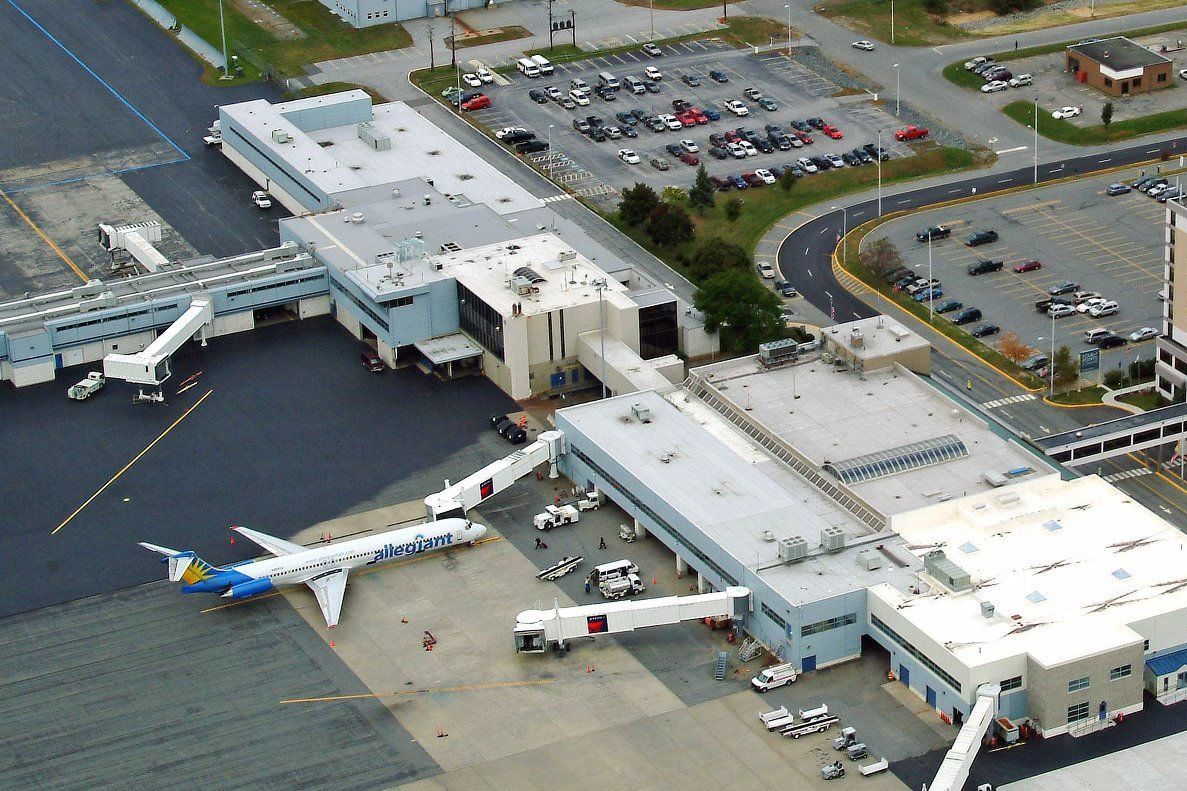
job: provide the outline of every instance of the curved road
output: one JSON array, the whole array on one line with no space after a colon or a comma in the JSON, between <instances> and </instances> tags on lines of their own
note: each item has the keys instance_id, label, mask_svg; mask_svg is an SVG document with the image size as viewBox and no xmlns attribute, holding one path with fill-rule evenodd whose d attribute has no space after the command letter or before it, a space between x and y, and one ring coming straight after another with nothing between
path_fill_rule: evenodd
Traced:
<instances>
[{"instance_id":1,"label":"curved road","mask_svg":"<svg viewBox=\"0 0 1187 791\"><path fill-rule=\"evenodd\" d=\"M821 215L797 228L782 241L777 254L777 267L783 279L794 283L804 298L827 315L835 309L835 320L839 322L876 315L878 311L841 287L832 271L831 256L844 227L853 228L879 215L877 198L872 198ZM962 180L886 195L884 187L882 214L918 209L962 197L990 195L997 191L1035 183L1034 170L1033 166L1005 172L985 173ZM1038 168L1039 184L1073 174L1088 175L1094 172L1156 159L1162 154L1175 156L1187 153L1187 136L1165 141L1140 143L1133 146L1040 164Z\"/></svg>"}]
</instances>

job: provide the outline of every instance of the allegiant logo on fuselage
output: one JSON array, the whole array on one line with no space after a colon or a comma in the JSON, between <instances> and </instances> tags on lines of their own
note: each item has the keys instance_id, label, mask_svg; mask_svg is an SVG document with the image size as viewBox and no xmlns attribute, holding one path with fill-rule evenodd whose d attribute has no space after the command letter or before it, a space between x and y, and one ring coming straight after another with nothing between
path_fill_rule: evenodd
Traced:
<instances>
[{"instance_id":1,"label":"allegiant logo on fuselage","mask_svg":"<svg viewBox=\"0 0 1187 791\"><path fill-rule=\"evenodd\" d=\"M453 540L453 534L447 534L431 537L421 535L416 536L414 540L403 544L387 544L374 554L373 560L369 561L366 565L371 565L375 563L402 556L408 556L451 545Z\"/></svg>"}]
</instances>

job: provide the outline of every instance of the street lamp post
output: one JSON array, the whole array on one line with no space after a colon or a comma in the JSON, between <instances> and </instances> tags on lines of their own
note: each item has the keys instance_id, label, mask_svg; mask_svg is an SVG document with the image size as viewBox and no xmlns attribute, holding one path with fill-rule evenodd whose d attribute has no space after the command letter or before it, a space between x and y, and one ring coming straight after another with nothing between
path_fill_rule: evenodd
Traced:
<instances>
[{"instance_id":1,"label":"street lamp post","mask_svg":"<svg viewBox=\"0 0 1187 791\"><path fill-rule=\"evenodd\" d=\"M895 114L897 118L900 114L900 89L899 68L899 64L895 63L892 67L895 73L895 82L896 88L895 92L896 96L896 110Z\"/></svg>"},{"instance_id":2,"label":"street lamp post","mask_svg":"<svg viewBox=\"0 0 1187 791\"><path fill-rule=\"evenodd\" d=\"M433 28L431 24L427 26L430 51L430 68L431 70L435 68L435 57L433 35Z\"/></svg>"},{"instance_id":3,"label":"street lamp post","mask_svg":"<svg viewBox=\"0 0 1187 791\"><path fill-rule=\"evenodd\" d=\"M1038 97L1036 96L1034 100L1034 182L1036 185L1038 181Z\"/></svg>"},{"instance_id":4,"label":"street lamp post","mask_svg":"<svg viewBox=\"0 0 1187 791\"><path fill-rule=\"evenodd\" d=\"M788 57L790 58L792 42L792 13L790 4L785 4L785 9L787 9L788 15L787 31L788 35Z\"/></svg>"},{"instance_id":5,"label":"street lamp post","mask_svg":"<svg viewBox=\"0 0 1187 791\"><path fill-rule=\"evenodd\" d=\"M882 148L881 146L882 132L880 128L877 133L877 174L878 182L877 193L878 215L880 218L882 215Z\"/></svg>"},{"instance_id":6,"label":"street lamp post","mask_svg":"<svg viewBox=\"0 0 1187 791\"><path fill-rule=\"evenodd\" d=\"M224 76L229 76L229 60L227 50L225 27L223 8L223 0L219 0L219 16L224 62L223 72Z\"/></svg>"},{"instance_id":7,"label":"street lamp post","mask_svg":"<svg viewBox=\"0 0 1187 791\"><path fill-rule=\"evenodd\" d=\"M894 0L891 0L890 5L890 42L893 46L895 42L895 23Z\"/></svg>"},{"instance_id":8,"label":"street lamp post","mask_svg":"<svg viewBox=\"0 0 1187 791\"><path fill-rule=\"evenodd\" d=\"M842 257L844 261L847 261L847 207L843 207L833 206L832 209L837 211L838 207L842 211L843 215L842 251Z\"/></svg>"}]
</instances>

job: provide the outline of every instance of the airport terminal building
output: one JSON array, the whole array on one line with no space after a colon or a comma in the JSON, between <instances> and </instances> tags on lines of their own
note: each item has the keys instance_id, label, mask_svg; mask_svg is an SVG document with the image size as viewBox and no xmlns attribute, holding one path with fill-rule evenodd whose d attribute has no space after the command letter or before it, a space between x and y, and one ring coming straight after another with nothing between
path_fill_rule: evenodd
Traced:
<instances>
[{"instance_id":1,"label":"airport terminal building","mask_svg":"<svg viewBox=\"0 0 1187 791\"><path fill-rule=\"evenodd\" d=\"M823 350L773 368L752 357L694 369L682 387L635 393L558 411L556 423L567 441L561 469L579 486L599 488L634 518L637 534L655 536L676 555L677 571L695 573L701 590L743 585L753 590L753 607L743 627L779 656L808 672L856 657L869 639L889 652L889 672L942 715L959 723L970 714L982 685L999 685L998 715L1027 721L1046 735L1090 730L1117 714L1141 710L1144 688L1169 700L1176 685L1172 671L1163 691L1148 662L1159 668L1187 658L1187 587L1173 560L1187 542L1178 530L1096 476L1067 481L1045 460L919 379L921 339L890 319L879 317L827 329Z\"/></svg>"}]
</instances>

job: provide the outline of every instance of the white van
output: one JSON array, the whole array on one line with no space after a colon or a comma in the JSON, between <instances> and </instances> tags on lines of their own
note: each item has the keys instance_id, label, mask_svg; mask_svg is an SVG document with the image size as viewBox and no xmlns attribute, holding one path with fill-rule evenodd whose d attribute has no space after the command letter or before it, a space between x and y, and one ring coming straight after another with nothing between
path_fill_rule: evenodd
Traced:
<instances>
[{"instance_id":1,"label":"white van","mask_svg":"<svg viewBox=\"0 0 1187 791\"><path fill-rule=\"evenodd\" d=\"M620 88L620 83L617 77L608 72L601 72L598 76L599 84L605 87L616 90Z\"/></svg>"},{"instance_id":2,"label":"white van","mask_svg":"<svg viewBox=\"0 0 1187 791\"><path fill-rule=\"evenodd\" d=\"M646 93L646 86L640 79L634 76L628 75L621 80L633 94L642 94Z\"/></svg>"},{"instance_id":3,"label":"white van","mask_svg":"<svg viewBox=\"0 0 1187 791\"><path fill-rule=\"evenodd\" d=\"M540 70L538 65L530 59L526 58L522 58L517 61L517 68L520 73L529 78L536 78L540 77Z\"/></svg>"},{"instance_id":4,"label":"white van","mask_svg":"<svg viewBox=\"0 0 1187 791\"><path fill-rule=\"evenodd\" d=\"M769 667L761 671L752 681L752 686L757 692L762 693L795 682L797 678L797 672L795 666L789 663Z\"/></svg>"},{"instance_id":5,"label":"white van","mask_svg":"<svg viewBox=\"0 0 1187 791\"><path fill-rule=\"evenodd\" d=\"M575 78L570 80L570 90L575 91L579 91L585 93L590 93L591 89L588 83L582 79L578 78Z\"/></svg>"},{"instance_id":6,"label":"white van","mask_svg":"<svg viewBox=\"0 0 1187 791\"><path fill-rule=\"evenodd\" d=\"M639 568L627 558L617 561L596 566L587 577L594 586L606 581L627 577L632 574L637 575Z\"/></svg>"},{"instance_id":7,"label":"white van","mask_svg":"<svg viewBox=\"0 0 1187 791\"><path fill-rule=\"evenodd\" d=\"M542 55L536 54L531 57L531 61L538 67L539 71L542 75L552 74L554 72L554 68L550 61Z\"/></svg>"}]
</instances>

